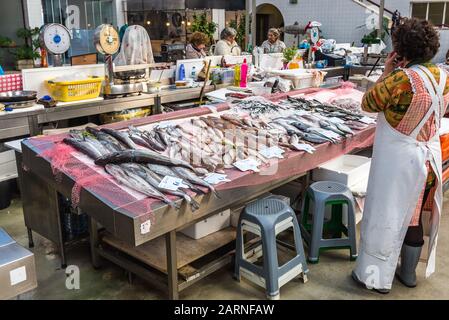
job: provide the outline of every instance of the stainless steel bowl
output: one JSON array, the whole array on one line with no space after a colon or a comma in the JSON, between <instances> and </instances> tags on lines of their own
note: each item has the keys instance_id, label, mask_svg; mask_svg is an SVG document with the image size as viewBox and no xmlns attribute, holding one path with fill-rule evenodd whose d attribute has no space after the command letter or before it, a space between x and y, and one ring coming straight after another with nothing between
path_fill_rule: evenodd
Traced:
<instances>
[{"instance_id":1,"label":"stainless steel bowl","mask_svg":"<svg viewBox=\"0 0 449 320\"><path fill-rule=\"evenodd\" d=\"M0 102L18 102L22 101L35 100L37 96L37 92L35 91L10 91L6 92L0 93Z\"/></svg>"}]
</instances>

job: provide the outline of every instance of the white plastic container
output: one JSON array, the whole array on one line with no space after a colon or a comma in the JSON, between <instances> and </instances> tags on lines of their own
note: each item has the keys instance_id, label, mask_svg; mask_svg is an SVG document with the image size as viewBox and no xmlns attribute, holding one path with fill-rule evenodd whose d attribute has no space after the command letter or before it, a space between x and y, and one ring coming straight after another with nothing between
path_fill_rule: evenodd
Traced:
<instances>
[{"instance_id":1,"label":"white plastic container","mask_svg":"<svg viewBox=\"0 0 449 320\"><path fill-rule=\"evenodd\" d=\"M15 158L15 153L13 150L9 150L4 152L0 152L0 182L15 178L17 177L17 168Z\"/></svg>"},{"instance_id":2,"label":"white plastic container","mask_svg":"<svg viewBox=\"0 0 449 320\"><path fill-rule=\"evenodd\" d=\"M313 74L304 69L292 69L290 70L273 70L269 72L272 74L277 75L285 79L290 80L291 80L293 85L295 89L302 89L309 88L313 87L314 83L313 78Z\"/></svg>"},{"instance_id":3,"label":"white plastic container","mask_svg":"<svg viewBox=\"0 0 449 320\"><path fill-rule=\"evenodd\" d=\"M313 181L333 181L342 183L349 187L351 187L365 180L368 180L370 168L371 159L366 157L354 155L345 155L325 163L313 171Z\"/></svg>"},{"instance_id":4,"label":"white plastic container","mask_svg":"<svg viewBox=\"0 0 449 320\"><path fill-rule=\"evenodd\" d=\"M199 239L228 227L232 224L230 219L231 213L230 209L226 210L201 221L182 230L180 232L191 238L195 239Z\"/></svg>"}]
</instances>

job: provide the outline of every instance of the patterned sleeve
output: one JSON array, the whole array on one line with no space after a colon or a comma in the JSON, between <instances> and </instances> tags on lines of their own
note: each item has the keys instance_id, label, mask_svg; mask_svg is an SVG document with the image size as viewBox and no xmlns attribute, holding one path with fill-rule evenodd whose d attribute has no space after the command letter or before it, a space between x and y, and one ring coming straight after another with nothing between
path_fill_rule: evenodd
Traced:
<instances>
[{"instance_id":1,"label":"patterned sleeve","mask_svg":"<svg viewBox=\"0 0 449 320\"><path fill-rule=\"evenodd\" d=\"M367 112L373 112L371 113L381 112L385 110L394 104L398 103L399 97L396 93L398 92L397 88L402 82L406 80L406 76L404 72L399 70L393 72L389 75L382 81L376 84L369 90L365 94L362 101L362 109Z\"/></svg>"}]
</instances>

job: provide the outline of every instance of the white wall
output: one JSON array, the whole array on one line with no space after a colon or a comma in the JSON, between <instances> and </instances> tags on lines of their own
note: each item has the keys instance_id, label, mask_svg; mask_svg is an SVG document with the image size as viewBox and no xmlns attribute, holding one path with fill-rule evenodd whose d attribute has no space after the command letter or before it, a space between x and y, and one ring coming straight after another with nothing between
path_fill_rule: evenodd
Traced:
<instances>
[{"instance_id":1,"label":"white wall","mask_svg":"<svg viewBox=\"0 0 449 320\"><path fill-rule=\"evenodd\" d=\"M314 20L322 23L323 37L335 39L338 42L355 42L356 45L361 45L361 40L363 36L369 32L365 26L365 22L367 18L371 13L361 6L357 4L352 0L301 0L296 4L290 4L288 0L257 0L257 5L265 3L269 3L277 7L281 12L284 18L285 25L293 24L296 20L301 25L306 25L308 21ZM385 7L392 11L398 9L403 16L410 16L410 0L385 0ZM441 47L440 51L435 59L436 62L444 61L446 53L449 49L449 30L440 30ZM289 35L285 35L285 41L288 46L294 45L293 36ZM356 27L363 26L360 28Z\"/></svg>"}]
</instances>

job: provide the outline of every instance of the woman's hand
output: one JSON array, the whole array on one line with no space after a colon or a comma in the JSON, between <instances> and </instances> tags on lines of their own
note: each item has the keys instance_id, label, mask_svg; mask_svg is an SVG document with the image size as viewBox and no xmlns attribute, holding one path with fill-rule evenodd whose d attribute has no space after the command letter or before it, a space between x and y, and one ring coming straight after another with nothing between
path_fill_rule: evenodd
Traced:
<instances>
[{"instance_id":1,"label":"woman's hand","mask_svg":"<svg viewBox=\"0 0 449 320\"><path fill-rule=\"evenodd\" d=\"M398 63L397 59L398 55L396 52L391 52L388 56L385 62L384 69L384 71L382 75L379 79L378 82L380 82L382 81L392 72L399 66L401 65L401 62Z\"/></svg>"}]
</instances>

